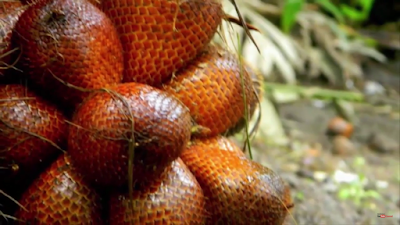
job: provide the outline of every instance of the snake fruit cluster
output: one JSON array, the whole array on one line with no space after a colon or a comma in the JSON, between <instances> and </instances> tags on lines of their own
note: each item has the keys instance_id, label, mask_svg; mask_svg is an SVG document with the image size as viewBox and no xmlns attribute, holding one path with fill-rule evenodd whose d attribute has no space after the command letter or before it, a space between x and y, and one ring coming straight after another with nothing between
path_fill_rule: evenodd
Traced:
<instances>
[{"instance_id":1,"label":"snake fruit cluster","mask_svg":"<svg viewBox=\"0 0 400 225\"><path fill-rule=\"evenodd\" d=\"M273 224L282 224L292 204L288 187L282 179L271 170L249 159L227 136L242 131L255 112L262 93L260 76L234 53L211 41L225 15L220 0L24 0L0 9L0 26L9 17L8 24L0 27L0 72L9 78L0 80L0 187L20 202L16 207L5 207L0 197L0 212L6 212L18 219L16 224Z\"/></svg>"}]
</instances>

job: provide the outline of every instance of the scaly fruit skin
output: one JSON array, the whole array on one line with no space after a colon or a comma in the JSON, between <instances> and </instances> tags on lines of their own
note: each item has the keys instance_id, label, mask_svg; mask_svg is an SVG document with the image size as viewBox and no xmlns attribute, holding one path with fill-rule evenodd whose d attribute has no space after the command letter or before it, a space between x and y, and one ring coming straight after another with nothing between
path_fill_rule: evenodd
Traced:
<instances>
[{"instance_id":1,"label":"scaly fruit skin","mask_svg":"<svg viewBox=\"0 0 400 225\"><path fill-rule=\"evenodd\" d=\"M254 114L262 99L263 95L263 82L264 80L262 74L257 69L253 68L245 61L243 61L244 70L249 73L249 75L251 78L254 87L254 91L255 97L249 102L250 106L249 109L247 122L251 122L250 121L254 115ZM245 117L242 117L239 121L224 134L226 136L231 136L241 131L245 128L246 124L246 122ZM251 127L248 129L252 129L257 127Z\"/></svg>"},{"instance_id":2,"label":"scaly fruit skin","mask_svg":"<svg viewBox=\"0 0 400 225\"><path fill-rule=\"evenodd\" d=\"M11 43L12 32L17 21L19 17L24 11L27 7L22 5L22 3L18 1L9 2L5 2L1 1L0 4L0 77L4 74L4 70L9 68L13 66L16 61L11 57L13 50Z\"/></svg>"},{"instance_id":3,"label":"scaly fruit skin","mask_svg":"<svg viewBox=\"0 0 400 225\"><path fill-rule=\"evenodd\" d=\"M153 86L157 86L171 77L174 72L180 69L197 55L212 38L221 22L223 14L222 6L220 2L213 0L143 0L109 0L102 2L102 9L109 17L113 22L119 34L124 50L124 58L125 62L124 79L125 82L134 82L145 83Z\"/></svg>"},{"instance_id":4,"label":"scaly fruit skin","mask_svg":"<svg viewBox=\"0 0 400 225\"><path fill-rule=\"evenodd\" d=\"M166 168L162 175L155 179L149 182L147 186L137 189L133 191L133 202L130 198L130 196L126 191L125 193L115 192L111 194L110 205L110 220L112 225L117 224L191 224L196 225L205 224L206 217L204 208L205 200L202 190L196 179L179 157L178 159L173 162L171 166Z\"/></svg>"},{"instance_id":5,"label":"scaly fruit skin","mask_svg":"<svg viewBox=\"0 0 400 225\"><path fill-rule=\"evenodd\" d=\"M73 107L82 102L88 93L73 87L69 87L68 84L85 89L96 89L122 82L123 59L122 54L122 47L117 34L111 22L103 12L86 0L43 0L30 7L22 14L15 27L13 38L13 43L21 48L21 67L29 76L32 81L37 84L39 88L47 91L52 94L57 102L61 101Z\"/></svg>"},{"instance_id":6,"label":"scaly fruit skin","mask_svg":"<svg viewBox=\"0 0 400 225\"><path fill-rule=\"evenodd\" d=\"M40 1L47 1L45 0L21 0L19 1L23 3L22 4L26 5L30 5L35 4ZM94 5L98 7L100 7L101 0L86 0L90 2Z\"/></svg>"},{"instance_id":7,"label":"scaly fruit skin","mask_svg":"<svg viewBox=\"0 0 400 225\"><path fill-rule=\"evenodd\" d=\"M1 16L10 12L12 12L16 9L22 6L22 4L21 2L17 0L18 1L1 1L0 4L0 16Z\"/></svg>"},{"instance_id":8,"label":"scaly fruit skin","mask_svg":"<svg viewBox=\"0 0 400 225\"><path fill-rule=\"evenodd\" d=\"M281 178L269 169L255 162L249 160L234 143L223 137L220 136L207 139L197 139L185 150L181 156L182 159L196 178L203 190L206 198L206 209L211 214L206 224L282 224L287 214L287 208L292 208L292 203L290 195L290 191Z\"/></svg>"},{"instance_id":9,"label":"scaly fruit skin","mask_svg":"<svg viewBox=\"0 0 400 225\"><path fill-rule=\"evenodd\" d=\"M101 201L99 195L85 181L82 176L72 165L67 154L63 154L45 171L35 180L23 195L19 201L21 205L28 210L20 209L16 212L16 217L21 220L35 224L103 224L101 220Z\"/></svg>"},{"instance_id":10,"label":"scaly fruit skin","mask_svg":"<svg viewBox=\"0 0 400 225\"><path fill-rule=\"evenodd\" d=\"M244 71L242 74L244 85L244 91L242 87L241 72L241 66L236 56L228 51L217 45L209 45L207 49L187 67L176 75L173 79L163 85L163 90L173 95L183 102L189 109L192 116L198 125L208 128L210 131L202 135L207 136L214 136L225 132L237 124L240 119L244 117L245 113L245 106L243 96L243 92L246 96L247 109L257 101L254 87L249 74Z\"/></svg>"},{"instance_id":11,"label":"scaly fruit skin","mask_svg":"<svg viewBox=\"0 0 400 225\"><path fill-rule=\"evenodd\" d=\"M68 127L66 123L64 115L54 106L26 88L24 85L14 84L9 85L0 85L0 158L9 165L11 164L18 165L19 171L29 172L36 169L40 164L45 163L54 156L61 151L54 146L64 147L68 133L67 131Z\"/></svg>"},{"instance_id":12,"label":"scaly fruit skin","mask_svg":"<svg viewBox=\"0 0 400 225\"><path fill-rule=\"evenodd\" d=\"M192 123L188 109L174 97L160 90L144 84L134 83L125 83L111 87L108 92L98 92L89 97L79 108L73 118L68 140L68 150L77 167L91 180L101 185L110 186L119 186L127 183L129 139L132 139L131 146L135 147L133 164L134 180L147 179L163 171L164 167L168 165L180 155L187 142L190 140Z\"/></svg>"}]
</instances>

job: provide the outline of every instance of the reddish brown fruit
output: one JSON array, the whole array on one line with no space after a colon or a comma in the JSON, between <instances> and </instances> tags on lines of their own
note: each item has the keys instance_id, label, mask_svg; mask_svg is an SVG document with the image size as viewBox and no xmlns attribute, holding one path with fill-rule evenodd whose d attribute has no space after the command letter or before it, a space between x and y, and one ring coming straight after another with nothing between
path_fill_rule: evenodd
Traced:
<instances>
[{"instance_id":1,"label":"reddish brown fruit","mask_svg":"<svg viewBox=\"0 0 400 225\"><path fill-rule=\"evenodd\" d=\"M124 50L124 58L125 62L124 79L125 82L135 82L144 83L155 86L169 79L173 73L183 67L188 61L192 60L211 39L215 33L221 21L223 14L222 6L219 1L211 0L148 0L144 1L140 0L111 0L102 2L103 10L113 22L119 34Z\"/></svg>"},{"instance_id":2,"label":"reddish brown fruit","mask_svg":"<svg viewBox=\"0 0 400 225\"><path fill-rule=\"evenodd\" d=\"M255 95L253 100L249 102L249 109L247 121L249 122L252 118L253 117L256 110L259 105L259 102L261 102L263 95L263 82L264 80L262 75L257 69L253 68L247 63L243 61L245 71L248 72L254 86L255 91ZM238 122L225 133L225 136L230 136L235 134L241 131L245 128L246 124L246 122L245 117L242 117ZM257 127L252 127L248 129L252 129ZM248 131L251 132L251 130Z\"/></svg>"},{"instance_id":3,"label":"reddish brown fruit","mask_svg":"<svg viewBox=\"0 0 400 225\"><path fill-rule=\"evenodd\" d=\"M4 0L0 1L0 15L2 14L6 14L13 11L18 8L22 6L22 3L18 0Z\"/></svg>"},{"instance_id":4,"label":"reddish brown fruit","mask_svg":"<svg viewBox=\"0 0 400 225\"><path fill-rule=\"evenodd\" d=\"M21 208L16 212L16 217L24 222L35 224L103 224L101 220L101 207L99 195L84 181L82 175L78 173L72 165L68 156L63 154L44 172L35 180L24 194L19 202L27 211Z\"/></svg>"},{"instance_id":5,"label":"reddish brown fruit","mask_svg":"<svg viewBox=\"0 0 400 225\"><path fill-rule=\"evenodd\" d=\"M21 3L25 5L31 5L37 3L39 1L43 1L41 0L20 0Z\"/></svg>"},{"instance_id":6,"label":"reddish brown fruit","mask_svg":"<svg viewBox=\"0 0 400 225\"><path fill-rule=\"evenodd\" d=\"M19 0L25 5L30 5L35 4L40 1L47 1L45 0ZM94 5L98 7L100 7L101 3L101 0L85 0L90 2Z\"/></svg>"},{"instance_id":7,"label":"reddish brown fruit","mask_svg":"<svg viewBox=\"0 0 400 225\"><path fill-rule=\"evenodd\" d=\"M11 39L12 31L19 17L23 12L26 8L26 6L23 6L21 2L17 1L7 2L0 1L0 77L4 74L4 70L8 69L13 67L16 61L16 60L11 57L13 52L16 50L11 46Z\"/></svg>"},{"instance_id":8,"label":"reddish brown fruit","mask_svg":"<svg viewBox=\"0 0 400 225\"><path fill-rule=\"evenodd\" d=\"M248 110L249 113L251 106L257 102L255 90L248 72L243 72L244 91L242 87L241 72L241 66L236 56L219 46L210 46L207 50L174 78L163 86L163 90L174 95L188 107L193 117L197 124L210 129L207 135L212 136L225 132L230 128L236 125L245 114L245 106L243 96L245 93Z\"/></svg>"},{"instance_id":9,"label":"reddish brown fruit","mask_svg":"<svg viewBox=\"0 0 400 225\"><path fill-rule=\"evenodd\" d=\"M65 144L68 126L65 122L65 117L56 107L39 97L22 85L15 84L11 85L0 85L0 158L8 165L13 165L18 168L16 172L28 171L35 170L40 164L45 163L55 155L61 152L56 146L61 147Z\"/></svg>"},{"instance_id":10,"label":"reddish brown fruit","mask_svg":"<svg viewBox=\"0 0 400 225\"><path fill-rule=\"evenodd\" d=\"M110 220L111 224L191 224L196 225L205 223L204 196L201 188L193 175L179 157L177 160L172 163L171 167L167 167L163 174L155 180L152 180L148 186L133 191L133 202L128 193L112 193L110 203Z\"/></svg>"},{"instance_id":11,"label":"reddish brown fruit","mask_svg":"<svg viewBox=\"0 0 400 225\"><path fill-rule=\"evenodd\" d=\"M351 136L353 132L353 125L342 118L340 117L335 117L329 121L329 122L326 134L327 133L329 135L334 135L332 136L340 135L348 138L351 137Z\"/></svg>"},{"instance_id":12,"label":"reddish brown fruit","mask_svg":"<svg viewBox=\"0 0 400 225\"><path fill-rule=\"evenodd\" d=\"M16 33L13 37L16 45L22 49L21 64L31 79L41 88L55 95L55 99L67 103L71 106L79 104L88 93L66 85L70 84L85 89L96 89L121 82L123 69L122 48L116 32L111 22L104 13L86 0L43 0L28 8L21 16L15 27Z\"/></svg>"},{"instance_id":13,"label":"reddish brown fruit","mask_svg":"<svg viewBox=\"0 0 400 225\"><path fill-rule=\"evenodd\" d=\"M206 198L206 210L211 214L206 224L282 224L286 216L288 208L293 206L288 186L285 185L282 179L271 170L255 162L248 160L236 145L224 137L215 137L208 139L194 141L181 155L182 159L196 178L203 190Z\"/></svg>"},{"instance_id":14,"label":"reddish brown fruit","mask_svg":"<svg viewBox=\"0 0 400 225\"><path fill-rule=\"evenodd\" d=\"M90 179L99 184L117 186L125 184L127 180L129 148L135 145L133 166L134 172L134 180L142 178L146 179L163 171L165 167L179 156L190 137L192 123L188 109L172 96L148 85L136 83L125 83L113 87L107 92L96 93L85 101L77 111L73 119L73 123L70 127L68 150L77 167ZM131 144L128 139L132 140Z\"/></svg>"}]
</instances>

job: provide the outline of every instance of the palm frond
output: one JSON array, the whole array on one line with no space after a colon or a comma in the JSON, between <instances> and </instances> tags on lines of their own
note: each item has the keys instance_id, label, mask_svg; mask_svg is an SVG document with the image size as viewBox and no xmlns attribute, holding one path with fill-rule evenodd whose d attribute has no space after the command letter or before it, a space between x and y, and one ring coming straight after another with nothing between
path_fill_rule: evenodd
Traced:
<instances>
[{"instance_id":1,"label":"palm frond","mask_svg":"<svg viewBox=\"0 0 400 225\"><path fill-rule=\"evenodd\" d=\"M250 42L242 27L225 22L223 22L220 36L216 36L215 41L220 42L225 42L230 49L237 49L237 37L239 36L243 44L243 50L242 54L246 60L253 66L261 71L266 78L275 73L279 74L284 81L291 84L295 83L298 76L303 75L313 78L323 75L333 84L343 85L349 79L362 77L363 73L360 61L366 58L370 58L382 62L386 61L384 55L372 47L368 46L362 39L353 37L347 29L333 19L318 11L311 7L306 7L297 14L295 26L292 33L288 35L282 32L278 26L267 18L274 17L279 18L282 12L281 7L277 2L267 3L261 0L235 0L238 6L242 15L249 23L258 28L260 32L251 31L252 35L261 51L260 55L251 40ZM225 13L234 17L238 16L233 6L229 0L224 0L223 3ZM307 63L307 69L304 67Z\"/></svg>"}]
</instances>

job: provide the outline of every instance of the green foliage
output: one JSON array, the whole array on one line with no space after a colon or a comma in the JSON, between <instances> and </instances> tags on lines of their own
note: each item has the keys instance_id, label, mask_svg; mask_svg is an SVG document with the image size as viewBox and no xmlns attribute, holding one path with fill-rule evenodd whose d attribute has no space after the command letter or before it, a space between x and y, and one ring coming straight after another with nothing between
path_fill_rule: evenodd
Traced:
<instances>
[{"instance_id":1,"label":"green foliage","mask_svg":"<svg viewBox=\"0 0 400 225\"><path fill-rule=\"evenodd\" d=\"M374 0L359 0L357 1L359 8L360 6L361 10L358 10L355 8L345 4L341 4L340 7L340 9L345 16L352 21L356 22L360 22L364 21L368 18L374 2Z\"/></svg>"},{"instance_id":2,"label":"green foliage","mask_svg":"<svg viewBox=\"0 0 400 225\"><path fill-rule=\"evenodd\" d=\"M323 9L333 15L336 20L340 23L351 22L362 22L368 19L371 10L374 2L374 0L358 0L354 1L354 5L351 5L342 3L336 4L331 1L333 0L285 0L284 3L281 21L281 27L284 32L287 33L289 32L295 23L297 14L301 11L305 3L314 3L318 5ZM360 7L360 10L356 9Z\"/></svg>"},{"instance_id":3,"label":"green foliage","mask_svg":"<svg viewBox=\"0 0 400 225\"><path fill-rule=\"evenodd\" d=\"M358 206L364 205L365 202L372 199L382 199L381 195L375 190L368 189L368 191L365 187L367 182L367 178L365 174L360 173L356 176L359 178L349 183L344 183L339 186L339 189L337 194L339 199L344 200L350 200L354 202ZM360 169L366 165L366 160L362 157L358 157L353 160L352 166L353 168Z\"/></svg>"},{"instance_id":4,"label":"green foliage","mask_svg":"<svg viewBox=\"0 0 400 225\"><path fill-rule=\"evenodd\" d=\"M343 12L341 11L339 7L338 7L333 3L329 0L316 0L315 3L319 5L325 10L333 15L340 23L344 23L345 19L344 18Z\"/></svg>"},{"instance_id":5,"label":"green foliage","mask_svg":"<svg viewBox=\"0 0 400 225\"><path fill-rule=\"evenodd\" d=\"M305 0L285 0L283 8L282 16L281 21L281 27L284 32L287 33L289 32L295 23L297 14L301 11L305 2Z\"/></svg>"},{"instance_id":6,"label":"green foliage","mask_svg":"<svg viewBox=\"0 0 400 225\"><path fill-rule=\"evenodd\" d=\"M338 192L338 197L342 200L352 200L357 206L361 205L366 201L370 199L379 199L382 197L381 196L377 191L373 190L365 190L364 184L363 183L366 179L364 175L360 174L359 175L359 180L357 181L352 182L348 184L342 184Z\"/></svg>"},{"instance_id":7,"label":"green foliage","mask_svg":"<svg viewBox=\"0 0 400 225\"><path fill-rule=\"evenodd\" d=\"M340 23L344 23L346 18L347 19L353 22L360 22L364 21L369 18L368 17L372 8L374 1L375 0L359 0L355 1L357 5L351 5L340 3L339 5L335 4L330 0L315 0L315 3L319 5L325 10L333 15ZM360 7L361 9L362 10L357 10L356 7Z\"/></svg>"},{"instance_id":8,"label":"green foliage","mask_svg":"<svg viewBox=\"0 0 400 225\"><path fill-rule=\"evenodd\" d=\"M295 198L298 200L302 201L306 198L305 197L303 192L298 192L295 194Z\"/></svg>"}]
</instances>

